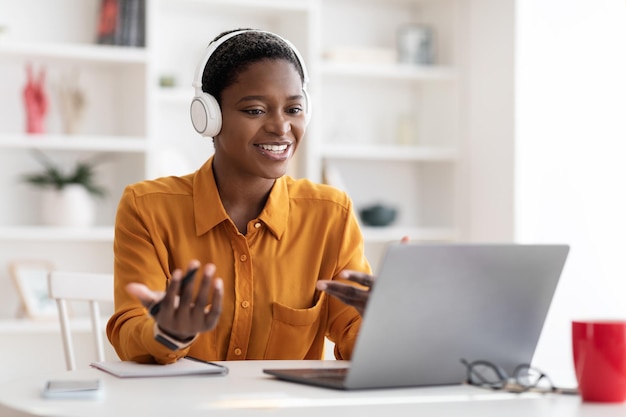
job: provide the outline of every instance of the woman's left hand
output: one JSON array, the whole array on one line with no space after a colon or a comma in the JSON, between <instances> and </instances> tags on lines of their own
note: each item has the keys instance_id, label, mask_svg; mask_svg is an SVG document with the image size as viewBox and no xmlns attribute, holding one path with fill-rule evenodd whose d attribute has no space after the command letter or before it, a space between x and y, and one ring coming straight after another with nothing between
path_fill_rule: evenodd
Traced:
<instances>
[{"instance_id":1,"label":"woman's left hand","mask_svg":"<svg viewBox=\"0 0 626 417\"><path fill-rule=\"evenodd\" d=\"M353 285L332 280L319 280L316 285L318 290L324 291L330 295L337 298L346 304L355 307L361 316L363 316L369 297L370 292L375 280L374 276L361 272L350 270L344 270L340 272L339 277L360 284L366 288L360 288ZM407 236L403 236L400 240L401 243L409 243L411 239Z\"/></svg>"},{"instance_id":2,"label":"woman's left hand","mask_svg":"<svg viewBox=\"0 0 626 417\"><path fill-rule=\"evenodd\" d=\"M361 272L349 270L340 271L339 277L360 284L366 288L361 288L351 284L330 280L321 280L317 282L317 289L325 292L337 298L346 304L355 307L362 317L369 298L369 292L375 280L374 276Z\"/></svg>"}]
</instances>

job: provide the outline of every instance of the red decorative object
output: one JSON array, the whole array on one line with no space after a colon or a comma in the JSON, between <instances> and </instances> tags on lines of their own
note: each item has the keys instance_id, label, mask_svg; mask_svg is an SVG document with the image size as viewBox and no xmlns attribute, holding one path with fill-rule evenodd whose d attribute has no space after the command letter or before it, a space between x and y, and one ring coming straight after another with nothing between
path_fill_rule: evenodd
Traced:
<instances>
[{"instance_id":1,"label":"red decorative object","mask_svg":"<svg viewBox=\"0 0 626 417\"><path fill-rule=\"evenodd\" d=\"M39 71L39 75L37 79L34 78L33 73L32 66L28 65L26 69L27 73L27 83L23 91L26 114L26 133L45 133L44 124L48 109L48 98L44 89L45 75L45 69L43 68Z\"/></svg>"},{"instance_id":2,"label":"red decorative object","mask_svg":"<svg viewBox=\"0 0 626 417\"><path fill-rule=\"evenodd\" d=\"M98 42L102 44L115 44L115 40L118 23L118 17L119 7L118 0L101 0L101 7L97 34L98 36Z\"/></svg>"}]
</instances>

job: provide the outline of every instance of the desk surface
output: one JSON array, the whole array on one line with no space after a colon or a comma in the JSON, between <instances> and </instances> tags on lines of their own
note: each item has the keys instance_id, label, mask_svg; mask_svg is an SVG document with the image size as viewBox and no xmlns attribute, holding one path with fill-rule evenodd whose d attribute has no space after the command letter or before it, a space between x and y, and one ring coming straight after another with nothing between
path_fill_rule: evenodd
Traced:
<instances>
[{"instance_id":1,"label":"desk surface","mask_svg":"<svg viewBox=\"0 0 626 417\"><path fill-rule=\"evenodd\" d=\"M432 415L478 417L502 416L599 417L626 416L626 404L615 405L582 403L578 396L529 394L521 395L491 391L467 386L385 389L346 392L280 381L261 373L264 368L325 366L330 367L346 365L339 361L243 361L223 363L231 369L227 376L203 376L121 379L94 369L87 369L27 378L0 385L0 414L22 416L134 416L227 416L264 415L277 416L320 417L353 415L358 412L377 415L388 412L395 416ZM101 378L105 387L100 399L80 400L52 400L41 398L41 389L47 379L84 379Z\"/></svg>"}]
</instances>

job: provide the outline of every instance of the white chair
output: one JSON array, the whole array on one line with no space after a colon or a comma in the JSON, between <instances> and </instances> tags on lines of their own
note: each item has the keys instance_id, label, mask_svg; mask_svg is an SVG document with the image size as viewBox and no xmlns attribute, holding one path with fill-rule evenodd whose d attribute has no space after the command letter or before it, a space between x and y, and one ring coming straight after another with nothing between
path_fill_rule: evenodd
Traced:
<instances>
[{"instance_id":1,"label":"white chair","mask_svg":"<svg viewBox=\"0 0 626 417\"><path fill-rule=\"evenodd\" d=\"M48 287L50 297L56 300L59 316L62 338L67 369L71 371L76 369L74 350L68 314L67 301L84 301L90 303L91 329L93 335L97 362L105 360L104 354L103 331L101 324L99 302L114 302L114 282L112 274L79 273L73 272L51 271L48 277Z\"/></svg>"}]
</instances>

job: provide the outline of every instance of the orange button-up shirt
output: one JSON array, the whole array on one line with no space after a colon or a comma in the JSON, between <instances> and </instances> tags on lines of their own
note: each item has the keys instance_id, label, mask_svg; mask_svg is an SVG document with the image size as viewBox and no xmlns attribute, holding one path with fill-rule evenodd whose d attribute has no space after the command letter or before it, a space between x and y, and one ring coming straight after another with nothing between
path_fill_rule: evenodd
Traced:
<instances>
[{"instance_id":1,"label":"orange button-up shirt","mask_svg":"<svg viewBox=\"0 0 626 417\"><path fill-rule=\"evenodd\" d=\"M363 239L350 200L345 193L330 187L288 177L277 178L264 209L258 217L248 223L246 236L239 232L222 205L213 174L211 157L196 173L181 177L169 177L137 183L126 187L118 207L114 239L115 311L107 326L107 335L121 359L148 362L170 363L185 355L207 360L268 359L322 359L325 335L335 343L335 357L342 359L350 358L361 320L356 310L316 289L317 280L335 279L342 269L372 272L363 252ZM200 334L190 347L173 352L153 339L153 321L139 301L124 289L129 282L140 282L155 290L165 290L174 268L185 269L191 259L197 259L203 264L211 262L216 265L216 273L224 282L223 310L216 328Z\"/></svg>"}]
</instances>

